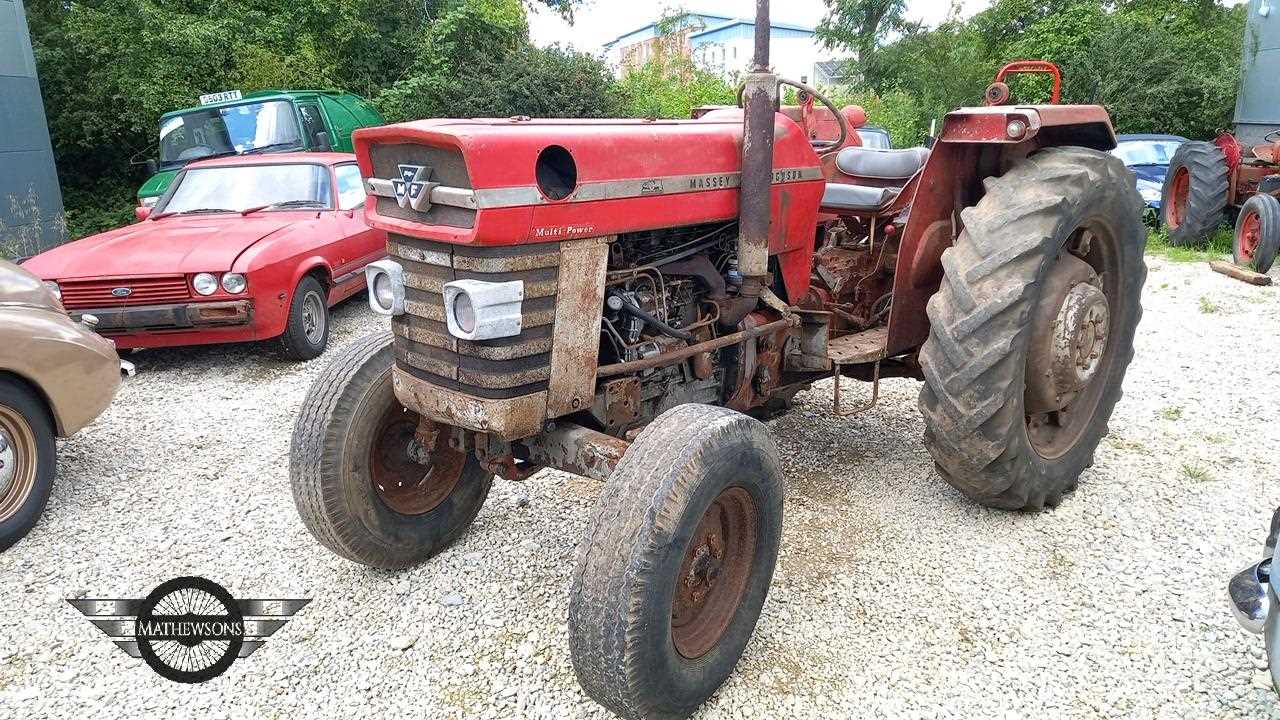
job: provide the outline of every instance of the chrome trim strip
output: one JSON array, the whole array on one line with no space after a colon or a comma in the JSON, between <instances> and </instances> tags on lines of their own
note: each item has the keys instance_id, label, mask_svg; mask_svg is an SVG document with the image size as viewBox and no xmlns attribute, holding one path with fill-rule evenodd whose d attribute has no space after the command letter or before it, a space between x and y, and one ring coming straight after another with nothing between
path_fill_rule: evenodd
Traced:
<instances>
[{"instance_id":1,"label":"chrome trim strip","mask_svg":"<svg viewBox=\"0 0 1280 720\"><path fill-rule=\"evenodd\" d=\"M741 172L692 174L583 183L578 186L573 195L564 202L572 203L654 196L660 196L738 188L741 184ZM494 209L547 204L552 203L534 186L518 186L473 190L443 186L434 186L429 189L429 202L469 209ZM783 184L820 180L824 177L820 167L780 168L774 170L773 184ZM369 193L377 196L396 199L391 181L372 177L366 184Z\"/></svg>"}]
</instances>

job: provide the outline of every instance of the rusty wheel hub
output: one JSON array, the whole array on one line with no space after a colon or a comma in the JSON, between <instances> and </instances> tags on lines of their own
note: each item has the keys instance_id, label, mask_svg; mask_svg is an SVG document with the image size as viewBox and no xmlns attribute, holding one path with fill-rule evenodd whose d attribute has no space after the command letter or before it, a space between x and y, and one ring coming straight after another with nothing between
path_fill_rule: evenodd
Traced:
<instances>
[{"instance_id":1,"label":"rusty wheel hub","mask_svg":"<svg viewBox=\"0 0 1280 720\"><path fill-rule=\"evenodd\" d=\"M1080 282L1071 287L1062 303L1054 325L1051 357L1054 392L1058 398L1074 398L1094 377L1106 346L1109 318L1109 308L1103 291L1092 283Z\"/></svg>"},{"instance_id":2,"label":"rusty wheel hub","mask_svg":"<svg viewBox=\"0 0 1280 720\"><path fill-rule=\"evenodd\" d=\"M466 460L466 454L449 446L447 432L428 422L426 434L419 432L419 416L396 403L383 415L370 448L370 479L379 497L391 510L404 515L420 515L435 509L451 494L459 482Z\"/></svg>"},{"instance_id":3,"label":"rusty wheel hub","mask_svg":"<svg viewBox=\"0 0 1280 720\"><path fill-rule=\"evenodd\" d=\"M1037 452L1046 459L1056 458L1069 451L1089 425L1104 383L1105 366L1108 354L1113 307L1105 291L1104 276L1081 257L1064 252L1044 279L1041 298L1033 316L1026 366L1024 404L1029 440ZM1087 230L1082 230L1076 249L1096 243L1109 243L1110 235L1099 238ZM1106 268L1109 251L1103 250L1089 255Z\"/></svg>"},{"instance_id":4,"label":"rusty wheel hub","mask_svg":"<svg viewBox=\"0 0 1280 720\"><path fill-rule=\"evenodd\" d=\"M1239 245L1241 258L1247 262L1253 261L1261 241L1262 232L1260 216L1251 210L1241 219L1239 233Z\"/></svg>"},{"instance_id":5,"label":"rusty wheel hub","mask_svg":"<svg viewBox=\"0 0 1280 720\"><path fill-rule=\"evenodd\" d=\"M1165 223L1170 230L1179 227L1184 221L1189 200L1191 179L1190 172L1187 168L1183 167L1177 170L1173 178L1165 207Z\"/></svg>"},{"instance_id":6,"label":"rusty wheel hub","mask_svg":"<svg viewBox=\"0 0 1280 720\"><path fill-rule=\"evenodd\" d=\"M716 645L736 614L751 576L758 532L758 514L754 501L745 489L737 487L724 490L709 506L690 539L677 576L672 608L672 641L681 656L692 659L705 655Z\"/></svg>"},{"instance_id":7,"label":"rusty wheel hub","mask_svg":"<svg viewBox=\"0 0 1280 720\"><path fill-rule=\"evenodd\" d=\"M17 411L0 405L0 520L8 519L24 504L34 486L37 473L37 465L35 435L26 421Z\"/></svg>"}]
</instances>

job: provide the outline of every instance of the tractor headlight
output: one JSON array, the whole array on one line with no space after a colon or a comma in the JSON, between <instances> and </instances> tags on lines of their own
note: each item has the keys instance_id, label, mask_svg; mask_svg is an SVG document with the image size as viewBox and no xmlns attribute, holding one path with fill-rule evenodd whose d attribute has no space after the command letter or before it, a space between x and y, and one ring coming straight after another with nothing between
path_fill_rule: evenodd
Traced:
<instances>
[{"instance_id":1,"label":"tractor headlight","mask_svg":"<svg viewBox=\"0 0 1280 720\"><path fill-rule=\"evenodd\" d=\"M405 312L405 290L402 266L389 259L368 264L365 268L366 282L368 289L368 299L371 309L380 314L397 317Z\"/></svg>"},{"instance_id":2,"label":"tractor headlight","mask_svg":"<svg viewBox=\"0 0 1280 720\"><path fill-rule=\"evenodd\" d=\"M237 273L227 273L222 276L221 283L223 289L230 294L238 294L244 292L247 288L247 279L243 274Z\"/></svg>"},{"instance_id":3,"label":"tractor headlight","mask_svg":"<svg viewBox=\"0 0 1280 720\"><path fill-rule=\"evenodd\" d=\"M517 336L522 330L523 281L500 282L496 283L469 279L447 282L443 287L446 319L449 333L458 338L468 340L483 340Z\"/></svg>"},{"instance_id":4,"label":"tractor headlight","mask_svg":"<svg viewBox=\"0 0 1280 720\"><path fill-rule=\"evenodd\" d=\"M204 296L213 295L217 290L219 285L217 277L210 273L197 273L192 280L192 286L197 293Z\"/></svg>"}]
</instances>

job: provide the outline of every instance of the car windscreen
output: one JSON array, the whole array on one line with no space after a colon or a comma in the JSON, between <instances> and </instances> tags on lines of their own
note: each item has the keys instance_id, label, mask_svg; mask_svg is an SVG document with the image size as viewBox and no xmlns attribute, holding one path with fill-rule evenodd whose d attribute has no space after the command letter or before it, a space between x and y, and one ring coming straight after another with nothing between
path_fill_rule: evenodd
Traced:
<instances>
[{"instance_id":1,"label":"car windscreen","mask_svg":"<svg viewBox=\"0 0 1280 720\"><path fill-rule=\"evenodd\" d=\"M1160 141L1129 141L1121 142L1111 153L1121 159L1126 166L1141 165L1169 165L1173 154L1183 142L1171 140Z\"/></svg>"},{"instance_id":2,"label":"car windscreen","mask_svg":"<svg viewBox=\"0 0 1280 720\"><path fill-rule=\"evenodd\" d=\"M253 208L280 209L329 209L333 205L329 171L326 166L311 164L279 164L275 165L231 165L223 167L188 168L180 177L176 187L159 212L166 214L230 211L238 212Z\"/></svg>"},{"instance_id":3,"label":"car windscreen","mask_svg":"<svg viewBox=\"0 0 1280 720\"><path fill-rule=\"evenodd\" d=\"M891 144L889 136L886 131L875 129L859 129L857 132L863 147L871 149L891 149Z\"/></svg>"},{"instance_id":4,"label":"car windscreen","mask_svg":"<svg viewBox=\"0 0 1280 720\"><path fill-rule=\"evenodd\" d=\"M160 128L160 159L162 167L174 167L194 160L219 155L268 149L277 150L300 149L303 145L292 103L285 101L268 101L217 108L200 109L166 119Z\"/></svg>"}]
</instances>

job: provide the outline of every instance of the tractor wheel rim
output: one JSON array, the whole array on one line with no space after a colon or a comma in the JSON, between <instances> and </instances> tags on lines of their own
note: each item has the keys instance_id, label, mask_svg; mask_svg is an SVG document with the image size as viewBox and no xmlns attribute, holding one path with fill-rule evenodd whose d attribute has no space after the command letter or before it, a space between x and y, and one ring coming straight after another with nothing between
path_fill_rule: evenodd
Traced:
<instances>
[{"instance_id":1,"label":"tractor wheel rim","mask_svg":"<svg viewBox=\"0 0 1280 720\"><path fill-rule=\"evenodd\" d=\"M690 538L677 575L671 614L671 637L677 653L688 659L700 658L716 646L736 615L747 589L754 565L759 527L757 506L749 492L740 486L723 490L710 504Z\"/></svg>"},{"instance_id":2,"label":"tractor wheel rim","mask_svg":"<svg viewBox=\"0 0 1280 720\"><path fill-rule=\"evenodd\" d=\"M423 448L416 437L420 417L395 402L384 414L379 422L370 448L369 477L377 496L392 510L403 515L421 515L436 509L450 496L459 483L466 460L466 454L449 446L447 432L437 431L430 447Z\"/></svg>"},{"instance_id":3,"label":"tractor wheel rim","mask_svg":"<svg viewBox=\"0 0 1280 720\"><path fill-rule=\"evenodd\" d=\"M1261 217L1251 209L1242 216L1239 233L1239 245L1241 258L1247 262L1253 261L1261 241Z\"/></svg>"},{"instance_id":4,"label":"tractor wheel rim","mask_svg":"<svg viewBox=\"0 0 1280 720\"><path fill-rule=\"evenodd\" d=\"M315 292L310 292L304 297L302 311L303 327L304 333L308 341L313 345L319 344L323 338L325 326L324 310L319 296Z\"/></svg>"},{"instance_id":5,"label":"tractor wheel rim","mask_svg":"<svg viewBox=\"0 0 1280 720\"><path fill-rule=\"evenodd\" d=\"M1099 223L1079 229L1073 237L1088 238L1089 251L1078 256L1065 252L1045 281L1046 289L1042 302L1052 303L1052 330L1047 348L1032 347L1026 380L1028 412L1025 417L1028 439L1035 452L1046 460L1058 459L1072 449L1091 425L1105 388L1116 345L1112 340L1115 319L1125 311L1120 304L1120 249L1108 229ZM1076 270L1070 282L1054 282L1062 263L1088 264L1083 270Z\"/></svg>"},{"instance_id":6,"label":"tractor wheel rim","mask_svg":"<svg viewBox=\"0 0 1280 720\"><path fill-rule=\"evenodd\" d=\"M34 487L37 474L37 458L35 434L26 419L14 409L0 405L0 522L9 519L24 505Z\"/></svg>"},{"instance_id":7,"label":"tractor wheel rim","mask_svg":"<svg viewBox=\"0 0 1280 720\"><path fill-rule=\"evenodd\" d=\"M1184 167L1177 170L1172 180L1169 197L1166 203L1165 217L1166 225L1171 229L1177 228L1182 224L1186 214L1186 208L1189 200L1190 186L1190 171Z\"/></svg>"}]
</instances>

